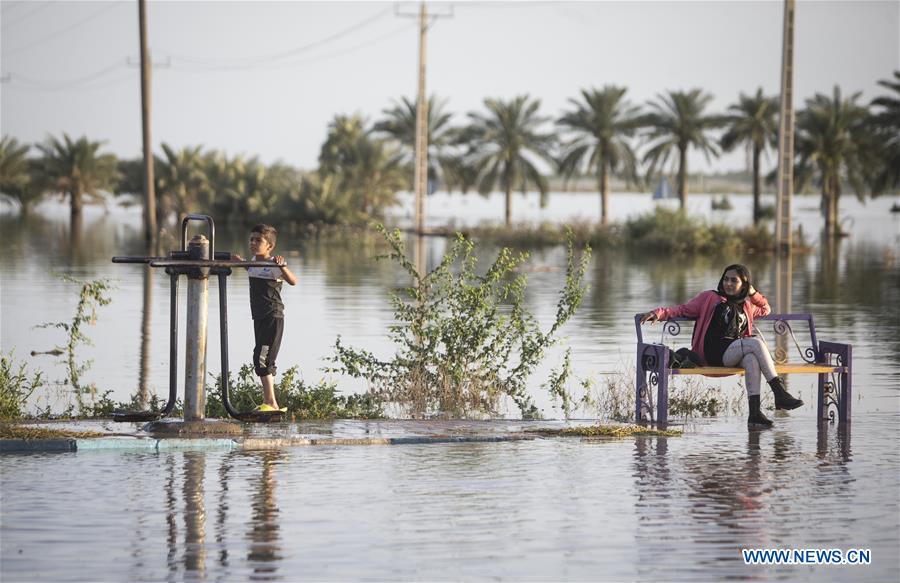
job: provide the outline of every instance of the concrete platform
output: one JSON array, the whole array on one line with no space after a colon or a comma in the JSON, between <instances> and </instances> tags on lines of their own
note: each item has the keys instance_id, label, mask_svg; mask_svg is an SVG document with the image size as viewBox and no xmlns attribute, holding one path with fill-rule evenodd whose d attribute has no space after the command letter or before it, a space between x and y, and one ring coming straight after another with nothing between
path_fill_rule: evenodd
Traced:
<instances>
[{"instance_id":1,"label":"concrete platform","mask_svg":"<svg viewBox=\"0 0 900 583\"><path fill-rule=\"evenodd\" d=\"M0 453L59 452L127 450L260 450L317 446L375 446L465 443L487 443L532 440L535 436L524 433L525 428L566 426L564 422L479 421L345 420L292 423L243 424L227 421L209 420L187 424L177 418L144 425L95 421L22 423L26 427L100 433L97 437L66 437L43 439L0 439ZM233 434L224 436L216 431L226 431Z\"/></svg>"}]
</instances>

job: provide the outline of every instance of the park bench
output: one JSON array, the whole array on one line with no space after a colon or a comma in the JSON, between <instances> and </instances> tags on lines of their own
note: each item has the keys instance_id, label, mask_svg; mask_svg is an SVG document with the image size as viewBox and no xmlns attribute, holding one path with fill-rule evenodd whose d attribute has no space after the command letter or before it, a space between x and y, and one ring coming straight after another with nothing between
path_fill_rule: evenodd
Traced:
<instances>
[{"instance_id":1,"label":"park bench","mask_svg":"<svg viewBox=\"0 0 900 583\"><path fill-rule=\"evenodd\" d=\"M852 345L817 340L813 316L809 314L772 314L754 319L754 334L766 340L762 330L769 321L777 343L774 351L770 345L778 375L805 373L818 375L817 421L834 420L835 414L831 407L836 407L839 424L850 424L851 411ZM645 342L642 331L641 314L636 314L635 319L637 338L637 376L635 386L635 416L638 423L649 422L664 426L668 421L668 387L670 376L688 375L727 376L744 373L744 368L711 366L690 368L670 368L668 339L671 344L682 332L682 322L695 322L694 318L679 317L663 321L660 342ZM809 343L804 349L798 341L791 324L809 333L803 340ZM790 342L799 354L799 361L789 362ZM656 387L655 420L652 387Z\"/></svg>"}]
</instances>

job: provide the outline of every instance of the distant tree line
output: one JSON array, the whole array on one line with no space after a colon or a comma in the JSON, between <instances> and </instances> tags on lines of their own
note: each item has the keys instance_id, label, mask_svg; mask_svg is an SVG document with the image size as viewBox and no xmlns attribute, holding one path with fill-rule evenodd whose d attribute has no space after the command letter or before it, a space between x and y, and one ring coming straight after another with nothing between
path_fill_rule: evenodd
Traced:
<instances>
[{"instance_id":1,"label":"distant tree line","mask_svg":"<svg viewBox=\"0 0 900 583\"><path fill-rule=\"evenodd\" d=\"M505 193L505 223L511 224L513 191L538 190L542 205L547 203L549 173L566 178L594 176L600 196L601 224L608 221L611 176L623 177L628 185L639 186L673 174L682 209L687 205L688 152L700 151L708 161L736 148L745 148L752 172L754 224L761 220L761 157L777 146L778 98L763 93L743 94L723 113L707 111L713 95L700 89L667 91L643 106L629 102L626 88L608 85L602 88L584 89L555 120L539 114L540 100L524 95L507 100L485 99L483 111L468 112L465 123L453 126L444 102L432 96L428 101L429 184L451 190ZM178 214L203 210L222 220L256 221L272 217L301 223L356 224L378 216L396 202L396 192L412 188L416 104L405 97L383 112L383 117L372 124L358 115L338 115L330 122L315 170L305 172L283 163L269 164L196 146L177 150L164 143L154 161L159 220L177 220ZM868 104L860 102L860 92L845 97L837 86L830 95L816 94L796 113L795 190L813 184L820 190L826 231L832 235L838 232L838 203L843 190L852 189L857 196L875 195L900 186L900 72L893 72L893 79L878 81L888 91ZM102 192L141 193L143 166L141 160L119 160L100 151L103 143L63 135L34 146L38 156L29 156L32 147L5 136L0 143L0 192L19 203L24 213L44 196L56 194L68 200L73 218L80 215L84 204L100 198Z\"/></svg>"}]
</instances>

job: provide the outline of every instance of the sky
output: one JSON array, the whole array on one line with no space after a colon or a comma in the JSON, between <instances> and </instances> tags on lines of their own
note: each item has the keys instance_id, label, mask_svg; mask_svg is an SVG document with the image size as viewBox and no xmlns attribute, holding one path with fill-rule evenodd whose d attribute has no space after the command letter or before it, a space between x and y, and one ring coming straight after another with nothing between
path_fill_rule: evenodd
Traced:
<instances>
[{"instance_id":1,"label":"sky","mask_svg":"<svg viewBox=\"0 0 900 583\"><path fill-rule=\"evenodd\" d=\"M415 3L355 2L148 1L148 34L152 62L152 135L156 153L164 142L176 148L197 145L307 169L313 169L330 120L337 114L359 113L374 122L401 96L414 97L417 85L418 38ZM482 111L485 97L508 99L525 93L541 100L541 114L557 118L583 89L613 84L627 87L630 101L642 105L668 90L703 89L715 96L708 111L722 113L743 93L779 93L783 4L779 1L612 1L604 2L480 2L428 3L435 17L427 36L427 92L445 100L455 123L464 124L467 112ZM1 0L0 9L0 131L30 144L64 133L105 142L105 151L128 158L141 156L138 2L54 2ZM900 68L900 0L798 1L796 10L795 107L816 93L830 94L836 84L847 94L859 91L864 103L883 92L877 83ZM692 170L723 171L744 169L747 157L735 152L709 164L695 154L689 158Z\"/></svg>"}]
</instances>

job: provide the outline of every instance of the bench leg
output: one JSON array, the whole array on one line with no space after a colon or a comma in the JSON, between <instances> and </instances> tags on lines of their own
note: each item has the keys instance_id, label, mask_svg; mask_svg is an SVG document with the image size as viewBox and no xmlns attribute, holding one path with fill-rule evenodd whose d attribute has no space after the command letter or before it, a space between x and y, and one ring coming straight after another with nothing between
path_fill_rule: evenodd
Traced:
<instances>
[{"instance_id":1,"label":"bench leg","mask_svg":"<svg viewBox=\"0 0 900 583\"><path fill-rule=\"evenodd\" d=\"M668 377L667 373L660 374L659 383L657 389L657 425L661 430L666 428L668 417L668 389L667 385Z\"/></svg>"},{"instance_id":2,"label":"bench leg","mask_svg":"<svg viewBox=\"0 0 900 583\"><path fill-rule=\"evenodd\" d=\"M835 343L822 341L819 345L823 361L828 362L827 356L832 354L837 357L837 364L846 368L846 372L838 374L838 386L833 388L836 394L839 424L849 424L851 419L852 387L852 345L840 343ZM824 406L823 414L827 414L827 402ZM824 377L824 375L820 375L820 379ZM820 386L824 382L820 380Z\"/></svg>"},{"instance_id":3,"label":"bench leg","mask_svg":"<svg viewBox=\"0 0 900 583\"><path fill-rule=\"evenodd\" d=\"M639 343L637 355L637 376L635 386L635 423L653 422L653 411L652 386L658 386L660 382L664 382L668 364L668 348L659 345Z\"/></svg>"},{"instance_id":4,"label":"bench leg","mask_svg":"<svg viewBox=\"0 0 900 583\"><path fill-rule=\"evenodd\" d=\"M820 422L827 420L826 389L827 377L827 373L820 373L818 376L818 388L817 411L817 420Z\"/></svg>"},{"instance_id":5,"label":"bench leg","mask_svg":"<svg viewBox=\"0 0 900 583\"><path fill-rule=\"evenodd\" d=\"M647 386L647 371L644 364L643 351L643 345L639 343L637 352L636 367L635 398L635 423L639 424L643 422L642 392Z\"/></svg>"},{"instance_id":6,"label":"bench leg","mask_svg":"<svg viewBox=\"0 0 900 583\"><path fill-rule=\"evenodd\" d=\"M662 352L658 361L659 367L658 372L657 399L657 426L661 429L665 429L667 424L668 416L668 350Z\"/></svg>"}]
</instances>

